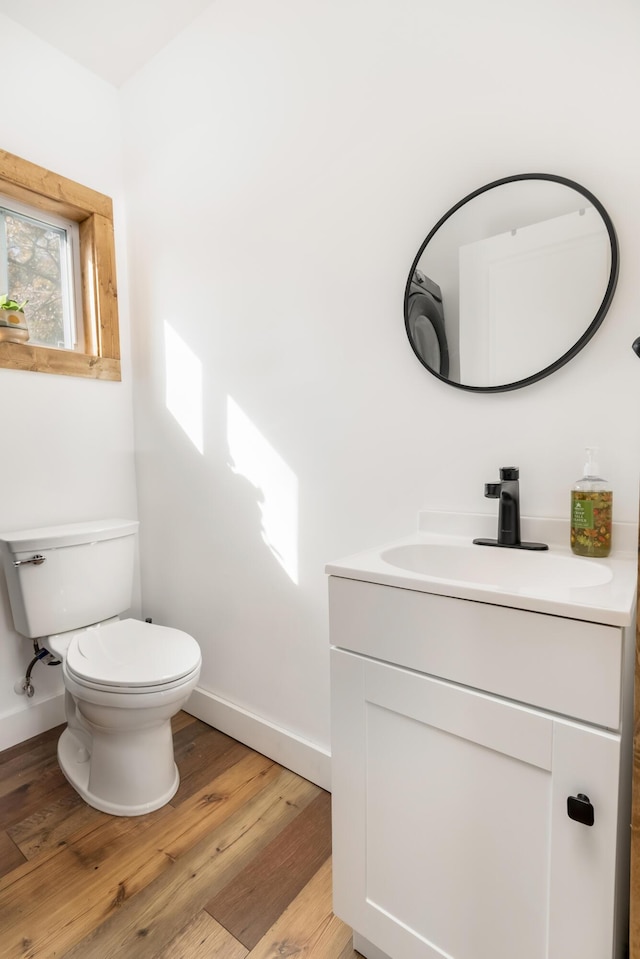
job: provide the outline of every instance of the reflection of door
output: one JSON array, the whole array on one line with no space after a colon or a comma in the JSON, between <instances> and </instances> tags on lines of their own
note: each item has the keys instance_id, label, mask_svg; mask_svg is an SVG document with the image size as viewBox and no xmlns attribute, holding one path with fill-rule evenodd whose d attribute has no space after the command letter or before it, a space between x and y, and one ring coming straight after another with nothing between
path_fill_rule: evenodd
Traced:
<instances>
[{"instance_id":1,"label":"reflection of door","mask_svg":"<svg viewBox=\"0 0 640 959\"><path fill-rule=\"evenodd\" d=\"M492 696L332 648L332 684L334 692L334 790L341 800L334 803L334 908L341 917L390 956L408 956L421 959L609 959L612 955L620 737ZM598 798L598 829L592 829L567 817L567 798L578 783Z\"/></svg>"},{"instance_id":2,"label":"reflection of door","mask_svg":"<svg viewBox=\"0 0 640 959\"><path fill-rule=\"evenodd\" d=\"M460 372L462 382L478 385L515 382L545 368L570 349L584 332L584 317L596 315L606 286L610 261L608 234L601 217L594 208L587 208L460 247Z\"/></svg>"}]
</instances>

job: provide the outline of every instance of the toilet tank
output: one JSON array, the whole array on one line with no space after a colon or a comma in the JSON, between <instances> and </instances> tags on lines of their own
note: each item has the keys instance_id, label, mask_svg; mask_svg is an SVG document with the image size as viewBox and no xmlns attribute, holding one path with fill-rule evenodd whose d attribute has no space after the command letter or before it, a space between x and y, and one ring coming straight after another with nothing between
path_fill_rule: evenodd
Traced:
<instances>
[{"instance_id":1,"label":"toilet tank","mask_svg":"<svg viewBox=\"0 0 640 959\"><path fill-rule=\"evenodd\" d=\"M131 606L137 521L112 519L0 533L0 546L7 582L15 629L26 637L37 638L90 625L122 613ZM42 556L45 562L30 563L34 556Z\"/></svg>"}]
</instances>

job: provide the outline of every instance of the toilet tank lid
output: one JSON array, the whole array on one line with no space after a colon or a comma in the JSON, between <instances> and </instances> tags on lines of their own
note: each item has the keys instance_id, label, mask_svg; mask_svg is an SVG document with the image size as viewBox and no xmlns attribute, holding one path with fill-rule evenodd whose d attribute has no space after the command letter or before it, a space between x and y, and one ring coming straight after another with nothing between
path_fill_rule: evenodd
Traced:
<instances>
[{"instance_id":1,"label":"toilet tank lid","mask_svg":"<svg viewBox=\"0 0 640 959\"><path fill-rule=\"evenodd\" d=\"M12 554L39 549L51 549L101 541L135 534L139 525L138 521L121 519L106 519L85 522L5 532L0 534L0 542L5 543Z\"/></svg>"}]
</instances>

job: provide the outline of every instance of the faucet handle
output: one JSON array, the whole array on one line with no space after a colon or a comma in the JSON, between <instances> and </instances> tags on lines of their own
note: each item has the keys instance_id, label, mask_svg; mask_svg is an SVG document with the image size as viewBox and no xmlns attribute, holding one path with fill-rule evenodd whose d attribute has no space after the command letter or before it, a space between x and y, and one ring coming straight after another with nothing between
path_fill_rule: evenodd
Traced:
<instances>
[{"instance_id":1,"label":"faucet handle","mask_svg":"<svg viewBox=\"0 0 640 959\"><path fill-rule=\"evenodd\" d=\"M519 479L519 467L503 467L499 469L500 475L500 479L503 481L513 481Z\"/></svg>"},{"instance_id":2,"label":"faucet handle","mask_svg":"<svg viewBox=\"0 0 640 959\"><path fill-rule=\"evenodd\" d=\"M484 489L484 496L488 498L499 498L501 490L501 483L486 483Z\"/></svg>"}]
</instances>

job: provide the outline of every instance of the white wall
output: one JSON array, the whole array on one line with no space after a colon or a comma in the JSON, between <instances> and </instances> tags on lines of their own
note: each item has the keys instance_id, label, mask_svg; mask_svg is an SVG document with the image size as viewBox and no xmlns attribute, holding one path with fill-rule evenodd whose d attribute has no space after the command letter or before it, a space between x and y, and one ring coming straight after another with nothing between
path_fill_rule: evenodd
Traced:
<instances>
[{"instance_id":1,"label":"white wall","mask_svg":"<svg viewBox=\"0 0 640 959\"><path fill-rule=\"evenodd\" d=\"M494 512L482 491L501 465L520 465L523 513L567 517L570 487L581 471L583 446L599 443L601 466L614 485L616 520L636 522L640 457L636 422L640 366L629 345L640 332L637 262L640 255L640 135L636 118L640 68L636 47L640 10L632 0L558 0L425 3L412 0L218 0L122 89L133 313L135 318L136 436L145 614L192 632L204 649L202 689L326 750L328 743L328 638L324 562L409 532L421 507ZM616 224L623 256L618 291L604 325L580 356L552 377L518 392L477 396L445 386L420 367L404 336L402 301L408 267L428 229L455 201L483 183L514 172L549 172L575 179L599 196ZM277 546L290 563L290 522L297 521L298 574L293 581L263 539L263 509ZM165 356L165 323L184 343ZM227 424L229 397L232 411L233 471ZM171 404L183 427L166 406L167 362ZM181 387L176 363L182 357L186 372Z\"/></svg>"},{"instance_id":2,"label":"white wall","mask_svg":"<svg viewBox=\"0 0 640 959\"><path fill-rule=\"evenodd\" d=\"M115 206L117 261L121 297L120 314L123 360L123 383L95 382L78 378L0 369L0 446L2 450L2 476L0 502L0 531L111 516L137 516L134 465L130 359L122 202L119 102L115 90L0 14L0 33L4 50L20 50L20 59L4 67L0 86L1 148L113 197ZM3 575L0 583L0 750L62 720L61 671L38 664L32 676L36 691L32 700L17 696L12 686L24 673L32 654L31 642L15 634Z\"/></svg>"}]
</instances>

